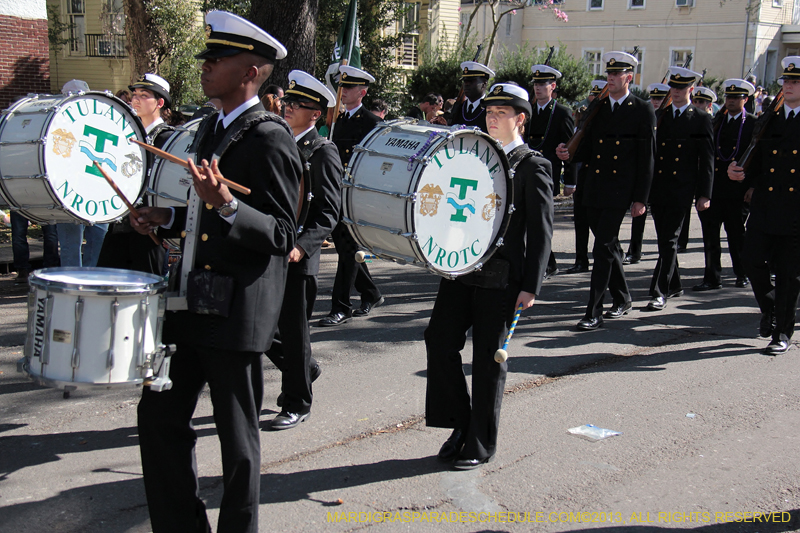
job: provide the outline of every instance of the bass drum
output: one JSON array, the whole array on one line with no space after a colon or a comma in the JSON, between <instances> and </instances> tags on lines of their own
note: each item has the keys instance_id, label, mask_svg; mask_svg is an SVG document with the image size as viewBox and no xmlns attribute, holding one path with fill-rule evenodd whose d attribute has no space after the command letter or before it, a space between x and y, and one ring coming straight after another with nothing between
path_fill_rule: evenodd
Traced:
<instances>
[{"instance_id":1,"label":"bass drum","mask_svg":"<svg viewBox=\"0 0 800 533\"><path fill-rule=\"evenodd\" d=\"M507 157L498 143L480 130L460 127L447 128L402 119L377 126L354 150L354 155L344 179L343 204L344 220L357 243L380 258L421 266L441 276L453 278L478 270L502 243L513 209L513 193Z\"/></svg>"},{"instance_id":2,"label":"bass drum","mask_svg":"<svg viewBox=\"0 0 800 533\"><path fill-rule=\"evenodd\" d=\"M67 222L88 224L107 223L125 216L129 209L106 182L94 163L99 162L132 204L143 194L146 180L145 150L127 140L145 141L145 133L140 121L123 101L106 92L88 92L67 95L33 95L20 99L0 115L0 195L7 204L30 220L44 224Z\"/></svg>"}]
</instances>

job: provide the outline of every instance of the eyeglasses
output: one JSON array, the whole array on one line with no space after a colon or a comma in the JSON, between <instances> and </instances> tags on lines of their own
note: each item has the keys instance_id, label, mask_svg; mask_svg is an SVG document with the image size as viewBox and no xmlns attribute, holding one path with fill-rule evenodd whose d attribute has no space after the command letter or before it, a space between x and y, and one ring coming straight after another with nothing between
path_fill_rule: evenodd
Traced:
<instances>
[{"instance_id":1,"label":"eyeglasses","mask_svg":"<svg viewBox=\"0 0 800 533\"><path fill-rule=\"evenodd\" d=\"M299 102L294 101L288 102L284 101L285 106L293 111L298 109L298 108L316 111L320 110L314 107L313 107L301 105L301 103Z\"/></svg>"}]
</instances>

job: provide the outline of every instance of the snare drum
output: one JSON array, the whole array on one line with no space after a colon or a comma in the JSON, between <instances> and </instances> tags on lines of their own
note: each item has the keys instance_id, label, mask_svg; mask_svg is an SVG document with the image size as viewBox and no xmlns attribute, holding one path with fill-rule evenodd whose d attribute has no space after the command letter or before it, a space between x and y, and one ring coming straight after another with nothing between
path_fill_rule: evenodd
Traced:
<instances>
[{"instance_id":1,"label":"snare drum","mask_svg":"<svg viewBox=\"0 0 800 533\"><path fill-rule=\"evenodd\" d=\"M172 207L187 206L189 188L192 184L192 178L188 169L182 166L157 156L152 170L150 184L147 190L148 205L159 207ZM197 130L202 119L197 119L178 127L163 146L163 150L184 160L190 155L189 148L194 141Z\"/></svg>"},{"instance_id":2,"label":"snare drum","mask_svg":"<svg viewBox=\"0 0 800 533\"><path fill-rule=\"evenodd\" d=\"M424 267L441 276L454 278L480 268L501 244L513 210L513 188L510 181L508 161L499 143L478 129L450 129L402 119L377 126L354 150L354 155L344 181L343 203L344 219L357 243L379 257Z\"/></svg>"},{"instance_id":3,"label":"snare drum","mask_svg":"<svg viewBox=\"0 0 800 533\"><path fill-rule=\"evenodd\" d=\"M115 182L128 200L134 203L143 192L146 175L144 150L127 139L145 140L145 133L140 122L126 104L109 93L89 92L68 95L31 95L16 102L0 116L0 194L5 202L29 219L40 223L77 222L88 224L107 223L127 215L128 209L93 164L96 160Z\"/></svg>"},{"instance_id":4,"label":"snare drum","mask_svg":"<svg viewBox=\"0 0 800 533\"><path fill-rule=\"evenodd\" d=\"M160 349L161 319L163 315L163 296L167 282L159 276L126 270L95 268L61 267L34 271L30 277L27 335L22 368L34 380L44 385L69 390L79 388L111 388L117 386L134 386L153 376L154 362Z\"/></svg>"}]
</instances>

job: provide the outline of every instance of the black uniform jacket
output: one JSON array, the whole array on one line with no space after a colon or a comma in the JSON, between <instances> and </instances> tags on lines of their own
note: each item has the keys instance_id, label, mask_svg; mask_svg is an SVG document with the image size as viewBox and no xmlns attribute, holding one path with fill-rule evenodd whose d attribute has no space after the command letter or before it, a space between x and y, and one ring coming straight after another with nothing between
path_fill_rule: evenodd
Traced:
<instances>
[{"instance_id":1,"label":"black uniform jacket","mask_svg":"<svg viewBox=\"0 0 800 533\"><path fill-rule=\"evenodd\" d=\"M712 125L710 115L690 104L676 120L674 116L674 108L669 105L656 133L656 151L655 168L650 197L650 204L686 208L690 206L695 198L712 197L713 167Z\"/></svg>"},{"instance_id":2,"label":"black uniform jacket","mask_svg":"<svg viewBox=\"0 0 800 533\"><path fill-rule=\"evenodd\" d=\"M316 275L319 269L320 253L322 243L335 227L339 217L341 206L341 193L343 169L336 147L331 144L320 146L309 159L313 196L303 228L297 239L297 243L305 252L303 259L296 264L304 275ZM296 143L302 150L311 145L319 136L316 129L312 129Z\"/></svg>"},{"instance_id":3,"label":"black uniform jacket","mask_svg":"<svg viewBox=\"0 0 800 533\"><path fill-rule=\"evenodd\" d=\"M748 178L748 185L754 188L748 225L767 234L780 235L800 235L800 118L786 119L784 109L779 112L771 121L756 147L757 152L747 172Z\"/></svg>"},{"instance_id":4,"label":"black uniform jacket","mask_svg":"<svg viewBox=\"0 0 800 533\"><path fill-rule=\"evenodd\" d=\"M195 314L187 311L167 312L163 337L165 342L188 342L235 351L262 352L270 348L282 303L288 262L286 256L295 244L297 229L295 222L302 168L295 140L285 128L275 122L262 122L253 126L230 145L218 163L222 175L252 190L249 196L230 190L240 203L233 225L224 220L210 204L203 204L201 211L194 269L204 269L234 277L234 293L229 317ZM208 158L215 147L206 146L214 134L212 126L205 139L200 139L197 159ZM176 233L184 228L187 208L176 208L173 229ZM245 112L241 117L254 118L257 111L265 112L260 102ZM206 120L216 121L218 115L212 114Z\"/></svg>"},{"instance_id":5,"label":"black uniform jacket","mask_svg":"<svg viewBox=\"0 0 800 533\"><path fill-rule=\"evenodd\" d=\"M468 101L465 99L464 101L455 105L452 111L451 121L450 126L462 124L468 127L478 127L484 132L488 133L486 121L486 112L485 108L481 106L479 101L475 110L474 108L472 113L467 113Z\"/></svg>"},{"instance_id":6,"label":"black uniform jacket","mask_svg":"<svg viewBox=\"0 0 800 533\"><path fill-rule=\"evenodd\" d=\"M495 255L510 262L510 278L521 283L520 290L539 295L550 253L553 228L553 185L550 163L543 157L532 156L523 160L517 167L513 180L515 210L512 215L509 227L504 237L504 245L499 248ZM523 144L508 153L511 166L529 149Z\"/></svg>"},{"instance_id":7,"label":"black uniform jacket","mask_svg":"<svg viewBox=\"0 0 800 533\"><path fill-rule=\"evenodd\" d=\"M416 119L421 120L425 120L425 115L422 111L418 106L412 106L406 115L407 117Z\"/></svg>"},{"instance_id":8,"label":"black uniform jacket","mask_svg":"<svg viewBox=\"0 0 800 533\"><path fill-rule=\"evenodd\" d=\"M735 181L728 178L727 169L731 162L737 160L750 144L756 119L755 115L743 113L736 119L728 121L727 114L720 112L715 118L714 130L717 132L714 139L715 145L714 175L712 202L732 202L743 203L744 196L747 190L747 185L743 182Z\"/></svg>"},{"instance_id":9,"label":"black uniform jacket","mask_svg":"<svg viewBox=\"0 0 800 533\"><path fill-rule=\"evenodd\" d=\"M538 105L535 101L532 105L533 111L527 130L530 132L527 142L532 149L540 151L552 164L554 182L558 182L561 174L562 162L556 155L556 149L559 144L567 142L572 136L574 132L574 122L571 111L565 106L552 99L538 115ZM564 182L569 185L577 185L577 165L567 164L565 167Z\"/></svg>"},{"instance_id":10,"label":"black uniform jacket","mask_svg":"<svg viewBox=\"0 0 800 533\"><path fill-rule=\"evenodd\" d=\"M353 147L361 142L368 133L372 131L381 120L378 116L372 113L362 106L353 117L347 118L345 113L340 114L337 119L333 132L332 140L337 146L342 164L346 167L351 159Z\"/></svg>"},{"instance_id":11,"label":"black uniform jacket","mask_svg":"<svg viewBox=\"0 0 800 533\"><path fill-rule=\"evenodd\" d=\"M612 113L610 98L603 100L599 111L590 124L574 160L585 165L586 181L583 199L584 206L602 208L628 208L632 202L647 203L653 175L655 144L655 116L651 104L629 94L616 111Z\"/></svg>"}]
</instances>

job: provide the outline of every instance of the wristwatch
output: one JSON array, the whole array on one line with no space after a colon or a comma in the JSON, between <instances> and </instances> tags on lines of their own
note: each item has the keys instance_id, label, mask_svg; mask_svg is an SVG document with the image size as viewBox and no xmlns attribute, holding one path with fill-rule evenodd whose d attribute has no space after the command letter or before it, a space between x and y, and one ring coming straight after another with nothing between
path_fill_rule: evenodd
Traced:
<instances>
[{"instance_id":1,"label":"wristwatch","mask_svg":"<svg viewBox=\"0 0 800 533\"><path fill-rule=\"evenodd\" d=\"M229 217L235 214L238 210L238 200L234 197L231 201L220 206L217 210L220 216L225 217Z\"/></svg>"}]
</instances>

